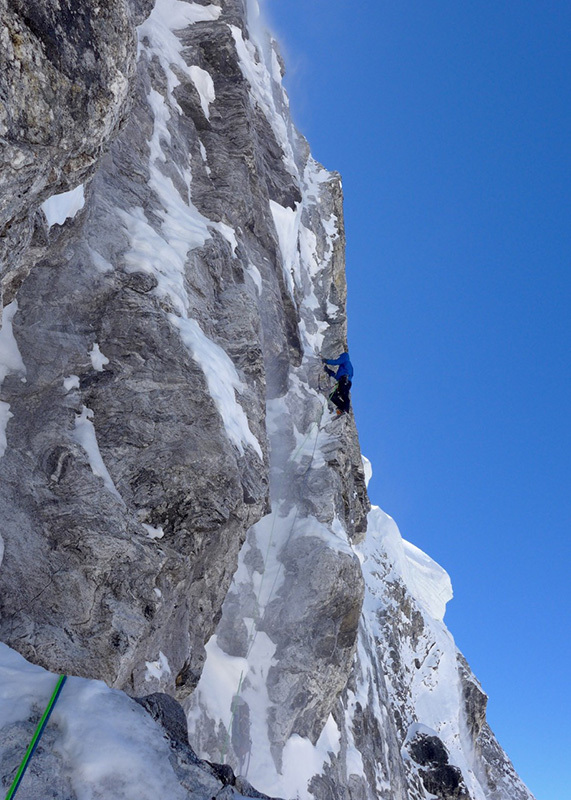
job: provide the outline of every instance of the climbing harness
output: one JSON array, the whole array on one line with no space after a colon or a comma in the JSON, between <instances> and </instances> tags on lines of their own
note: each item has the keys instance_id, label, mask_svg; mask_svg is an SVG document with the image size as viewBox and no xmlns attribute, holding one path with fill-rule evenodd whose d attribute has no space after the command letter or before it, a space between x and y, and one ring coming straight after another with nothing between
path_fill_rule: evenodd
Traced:
<instances>
[{"instance_id":1,"label":"climbing harness","mask_svg":"<svg viewBox=\"0 0 571 800\"><path fill-rule=\"evenodd\" d=\"M333 396L337 390L339 386L339 381L335 381L335 382L332 388L330 388L329 377L325 373L321 372L318 377L318 390L321 392L327 391L327 401L331 402ZM323 386L323 380L327 378L326 382L327 386Z\"/></svg>"},{"instance_id":2,"label":"climbing harness","mask_svg":"<svg viewBox=\"0 0 571 800\"><path fill-rule=\"evenodd\" d=\"M6 796L5 800L12 800L22 780L34 752L48 723L51 714L67 679L67 675L60 675L49 702L39 722L11 786Z\"/></svg>"}]
</instances>

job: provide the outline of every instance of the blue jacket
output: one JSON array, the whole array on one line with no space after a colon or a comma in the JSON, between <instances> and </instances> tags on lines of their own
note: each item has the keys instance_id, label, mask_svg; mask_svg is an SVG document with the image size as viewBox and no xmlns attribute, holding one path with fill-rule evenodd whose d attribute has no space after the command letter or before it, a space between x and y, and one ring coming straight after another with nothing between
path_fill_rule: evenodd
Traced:
<instances>
[{"instance_id":1,"label":"blue jacket","mask_svg":"<svg viewBox=\"0 0 571 800\"><path fill-rule=\"evenodd\" d=\"M339 379L344 375L348 376L349 380L352 380L354 372L353 367L347 352L343 352L337 359L323 359L324 363L330 365L338 365L338 369L336 373L336 378Z\"/></svg>"}]
</instances>

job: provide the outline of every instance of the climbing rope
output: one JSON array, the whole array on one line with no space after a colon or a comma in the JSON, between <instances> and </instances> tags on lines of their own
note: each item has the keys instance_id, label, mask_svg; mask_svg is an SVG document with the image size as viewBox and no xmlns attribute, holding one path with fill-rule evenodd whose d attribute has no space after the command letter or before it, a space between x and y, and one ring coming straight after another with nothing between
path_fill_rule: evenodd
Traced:
<instances>
[{"instance_id":1,"label":"climbing rope","mask_svg":"<svg viewBox=\"0 0 571 800\"><path fill-rule=\"evenodd\" d=\"M44 712L39 722L11 786L6 796L5 800L12 800L21 782L34 752L48 723L50 716L67 679L67 675L60 675L55 688Z\"/></svg>"}]
</instances>

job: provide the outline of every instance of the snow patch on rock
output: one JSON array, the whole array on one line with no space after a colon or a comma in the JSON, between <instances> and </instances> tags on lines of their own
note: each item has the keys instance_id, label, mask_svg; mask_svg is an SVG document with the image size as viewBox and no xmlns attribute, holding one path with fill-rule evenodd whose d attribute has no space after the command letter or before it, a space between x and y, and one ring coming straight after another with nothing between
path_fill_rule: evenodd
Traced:
<instances>
[{"instance_id":1,"label":"snow patch on rock","mask_svg":"<svg viewBox=\"0 0 571 800\"><path fill-rule=\"evenodd\" d=\"M142 527L146 530L148 537L153 540L163 538L164 534L164 530L161 526L157 527L154 527L146 523L142 523Z\"/></svg>"},{"instance_id":2,"label":"snow patch on rock","mask_svg":"<svg viewBox=\"0 0 571 800\"><path fill-rule=\"evenodd\" d=\"M218 19L222 11L221 7L212 4L208 5L201 5L197 3L187 3L180 0L157 0L150 15L138 28L138 37L139 57L143 51L148 51L159 60L167 78L168 90L171 97L173 90L181 83L172 68L174 66L191 77L190 69L182 54L183 46L175 32L184 29L187 25L206 21L210 21ZM176 104L181 113L180 107Z\"/></svg>"},{"instance_id":3,"label":"snow patch on rock","mask_svg":"<svg viewBox=\"0 0 571 800\"><path fill-rule=\"evenodd\" d=\"M124 505L124 501L115 486L101 455L98 444L94 425L92 421L94 415L93 411L84 405L80 414L76 416L73 437L78 444L82 447L86 454L93 474L101 478L108 491L112 494Z\"/></svg>"},{"instance_id":4,"label":"snow patch on rock","mask_svg":"<svg viewBox=\"0 0 571 800\"><path fill-rule=\"evenodd\" d=\"M63 383L64 389L66 393L74 389L80 389L80 381L78 375L71 375L64 379Z\"/></svg>"},{"instance_id":5,"label":"snow patch on rock","mask_svg":"<svg viewBox=\"0 0 571 800\"><path fill-rule=\"evenodd\" d=\"M189 67L189 74L200 97L201 106L206 119L210 119L210 104L214 102L216 98L213 80L209 72L195 65Z\"/></svg>"},{"instance_id":6,"label":"snow patch on rock","mask_svg":"<svg viewBox=\"0 0 571 800\"><path fill-rule=\"evenodd\" d=\"M263 459L263 454L258 440L250 430L246 414L236 398L236 392L241 392L245 388L230 358L222 348L206 336L195 320L169 314L168 317L172 325L178 329L182 340L194 360L199 364L205 375L210 394L223 420L228 437L243 455L244 445L249 446Z\"/></svg>"},{"instance_id":7,"label":"snow patch on rock","mask_svg":"<svg viewBox=\"0 0 571 800\"><path fill-rule=\"evenodd\" d=\"M63 225L67 218L74 218L77 213L83 208L85 202L84 187L82 183L74 189L63 193L54 195L42 203L41 207L45 214L50 228L56 224Z\"/></svg>"},{"instance_id":8,"label":"snow patch on rock","mask_svg":"<svg viewBox=\"0 0 571 800\"><path fill-rule=\"evenodd\" d=\"M98 343L95 342L92 347L91 351L89 353L93 369L97 371L102 372L105 365L109 363L109 359L101 351Z\"/></svg>"},{"instance_id":9,"label":"snow patch on rock","mask_svg":"<svg viewBox=\"0 0 571 800\"><path fill-rule=\"evenodd\" d=\"M3 308L2 313L2 325L0 329L0 386L8 374L14 373L19 374L24 377L26 373L26 369L16 341L13 332L13 320L18 308L18 302L15 300Z\"/></svg>"},{"instance_id":10,"label":"snow patch on rock","mask_svg":"<svg viewBox=\"0 0 571 800\"><path fill-rule=\"evenodd\" d=\"M145 680L149 681L154 679L159 681L165 677L172 674L167 657L160 650L158 657L155 661L149 662L145 662L146 670Z\"/></svg>"},{"instance_id":11,"label":"snow patch on rock","mask_svg":"<svg viewBox=\"0 0 571 800\"><path fill-rule=\"evenodd\" d=\"M291 141L293 134L278 107L279 102L286 106L286 95L280 81L276 81L275 74L271 75L271 52L263 34L256 36L255 30L256 26L252 25L250 29L251 39L245 40L241 29L233 25L229 25L236 46L241 72L250 85L253 98L267 118L282 149L282 156L285 167L294 177L299 177Z\"/></svg>"}]
</instances>

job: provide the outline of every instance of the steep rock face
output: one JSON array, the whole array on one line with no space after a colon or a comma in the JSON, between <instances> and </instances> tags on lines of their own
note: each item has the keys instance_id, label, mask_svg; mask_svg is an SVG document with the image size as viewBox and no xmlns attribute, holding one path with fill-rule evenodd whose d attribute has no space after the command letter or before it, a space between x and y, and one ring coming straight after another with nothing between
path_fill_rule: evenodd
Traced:
<instances>
[{"instance_id":1,"label":"steep rock face","mask_svg":"<svg viewBox=\"0 0 571 800\"><path fill-rule=\"evenodd\" d=\"M435 796L440 800L533 799L524 785L484 719L487 699L442 620L446 603L452 596L449 578L443 569L415 547L402 539L394 521L375 506L369 514L367 541L358 548L364 569L366 590L354 670L333 712L339 738L324 760L322 773L310 782L313 798L347 800L427 800Z\"/></svg>"},{"instance_id":2,"label":"steep rock face","mask_svg":"<svg viewBox=\"0 0 571 800\"><path fill-rule=\"evenodd\" d=\"M34 255L27 251L35 231L37 246L43 241L41 222L33 212L39 203L50 195L73 188L92 174L103 148L116 131L127 111L129 82L134 72L136 47L133 24L150 4L146 2L135 8L126 0L110 3L96 3L90 0L2 0L0 4L1 28L0 69L2 76L0 96L0 256L5 303L10 301L34 260Z\"/></svg>"},{"instance_id":3,"label":"steep rock face","mask_svg":"<svg viewBox=\"0 0 571 800\"><path fill-rule=\"evenodd\" d=\"M3 772L12 776L51 676L24 662L14 649L38 666L95 679L138 696L162 729L124 694L75 677L68 702L55 715L30 796L44 797L57 775L61 796L96 796L104 790L123 800L158 796L187 798L279 796L307 800L527 800L531 798L485 722L486 698L442 621L451 586L444 570L402 539L391 520L370 505L354 419L331 419L320 356L336 356L347 347L341 178L316 164L290 119L277 46L262 32L255 0L33 3L11 0L0 7L5 21L0 118L6 149L2 176L4 324L0 338L0 637L13 649L1 648L0 671L6 685L17 676L18 700L0 731ZM91 785L84 781L85 744L95 735L100 753L118 736L126 746L116 758L100 759ZM185 701L193 748L220 768L205 765L189 748L180 710L164 693ZM128 756L146 779L130 786L121 767ZM110 712L105 724L88 727L99 704Z\"/></svg>"},{"instance_id":4,"label":"steep rock face","mask_svg":"<svg viewBox=\"0 0 571 800\"><path fill-rule=\"evenodd\" d=\"M200 672L204 641L218 614L246 528L260 516L267 500L264 458L264 381L255 284L245 281L243 263L235 256L232 227L206 219L189 200L189 155L194 152L195 184L208 177L195 127L187 116L180 116L173 92L178 82L168 63L160 64L162 39L175 36L156 15L145 23L131 117L87 190L87 204L72 222L50 229L47 253L19 291L15 333L26 370L25 384L15 376L4 383L4 397L10 404L9 448L2 462L4 502L7 508L2 596L6 600L20 587L19 603L2 605L2 638L46 667L107 680L136 692L148 687L146 662L158 662L171 691L189 692ZM204 26L220 16L220 7L180 4L175 27L194 22Z\"/></svg>"},{"instance_id":5,"label":"steep rock face","mask_svg":"<svg viewBox=\"0 0 571 800\"><path fill-rule=\"evenodd\" d=\"M264 514L268 500L266 396L279 398L289 390L290 370L298 365L306 378L329 317L340 318L344 287L340 214L339 181L313 163L304 140L282 130L286 97L274 78L268 83L244 29L245 13L241 3L201 4L160 0L138 30L138 63L131 87L129 116L84 191L85 204L65 221L70 194L59 197L55 212L47 207L46 244L9 313L22 364L4 380L3 396L10 409L0 502L5 513L0 633L6 642L45 667L107 681L139 694L156 687L185 697L197 682L204 657L204 644L216 624L246 531ZM363 530L367 505L355 431L351 448L332 455L331 496L351 531ZM337 666L336 691L343 686L354 644L362 588L353 555L325 594L343 617L344 656ZM291 227L302 226L314 274L299 272L285 241ZM61 150L85 146L82 120L71 120ZM301 182L315 180L313 205L324 204L326 232L321 210L301 208ZM97 8L73 12L91 31ZM342 346L343 325L328 332L332 347ZM81 43L79 29L65 50L71 61ZM47 25L53 15L48 4L39 18ZM313 417L298 426L304 437L311 429ZM313 414L324 409L313 390ZM328 558L315 568L329 569ZM122 33L130 43L133 29ZM62 188L54 177L51 190Z\"/></svg>"}]
</instances>

